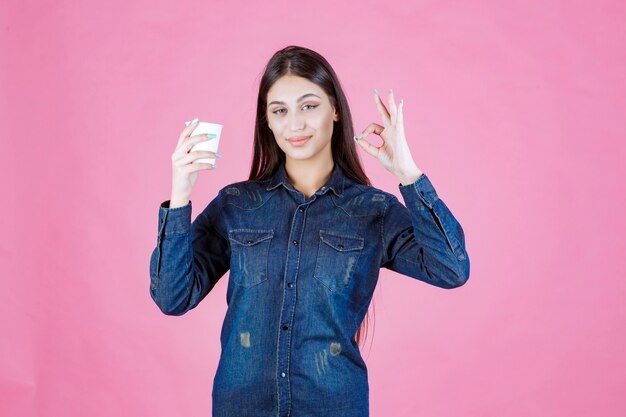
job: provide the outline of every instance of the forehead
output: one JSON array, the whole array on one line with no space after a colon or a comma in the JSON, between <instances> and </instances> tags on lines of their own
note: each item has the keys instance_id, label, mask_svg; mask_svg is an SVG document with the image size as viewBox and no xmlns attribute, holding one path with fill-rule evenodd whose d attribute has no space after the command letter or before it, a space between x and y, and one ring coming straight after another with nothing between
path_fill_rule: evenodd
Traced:
<instances>
[{"instance_id":1,"label":"forehead","mask_svg":"<svg viewBox=\"0 0 626 417\"><path fill-rule=\"evenodd\" d=\"M287 75L277 80L268 91L267 96L267 101L270 105L274 101L279 101L289 103L294 103L305 94L312 93L318 96L322 99L326 99L326 95L321 87L305 78L299 76ZM306 98L317 98L314 96L310 96Z\"/></svg>"}]
</instances>

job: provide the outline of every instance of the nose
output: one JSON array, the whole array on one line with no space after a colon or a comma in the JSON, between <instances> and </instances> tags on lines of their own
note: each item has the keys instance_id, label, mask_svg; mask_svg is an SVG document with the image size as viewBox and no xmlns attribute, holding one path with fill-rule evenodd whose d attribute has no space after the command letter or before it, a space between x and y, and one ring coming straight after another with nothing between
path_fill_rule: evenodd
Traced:
<instances>
[{"instance_id":1,"label":"nose","mask_svg":"<svg viewBox=\"0 0 626 417\"><path fill-rule=\"evenodd\" d=\"M291 131L296 131L303 130L305 119L304 115L303 115L298 112L291 112L290 117L289 123Z\"/></svg>"}]
</instances>

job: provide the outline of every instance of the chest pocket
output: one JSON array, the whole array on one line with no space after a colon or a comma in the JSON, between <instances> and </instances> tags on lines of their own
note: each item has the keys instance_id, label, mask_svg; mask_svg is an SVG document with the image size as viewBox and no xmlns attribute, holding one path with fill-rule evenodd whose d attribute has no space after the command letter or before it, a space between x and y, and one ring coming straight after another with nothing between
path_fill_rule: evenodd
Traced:
<instances>
[{"instance_id":1,"label":"chest pocket","mask_svg":"<svg viewBox=\"0 0 626 417\"><path fill-rule=\"evenodd\" d=\"M269 247L274 234L273 230L235 229L228 232L231 248L231 261L230 276L236 283L246 288L251 287L267 280Z\"/></svg>"},{"instance_id":2,"label":"chest pocket","mask_svg":"<svg viewBox=\"0 0 626 417\"><path fill-rule=\"evenodd\" d=\"M354 272L358 265L358 260L364 246L364 239L359 236L338 234L334 232L320 230L319 237L318 251L314 273L314 277L332 291L336 292L340 292L349 286Z\"/></svg>"}]
</instances>

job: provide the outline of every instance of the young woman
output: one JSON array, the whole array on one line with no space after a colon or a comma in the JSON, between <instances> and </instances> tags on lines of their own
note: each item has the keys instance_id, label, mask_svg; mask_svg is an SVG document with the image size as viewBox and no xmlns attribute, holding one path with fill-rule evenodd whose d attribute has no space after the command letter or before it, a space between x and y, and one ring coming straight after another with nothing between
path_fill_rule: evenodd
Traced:
<instances>
[{"instance_id":1,"label":"young woman","mask_svg":"<svg viewBox=\"0 0 626 417\"><path fill-rule=\"evenodd\" d=\"M372 123L355 139L350 110L335 72L324 58L308 48L291 46L276 52L267 65L259 87L252 166L248 180L226 185L192 223L190 195L200 170L214 170L213 165L192 162L197 159L217 156L209 151L189 151L194 144L207 139L206 135L190 136L198 120L183 129L172 157L173 179L171 199L160 204L157 245L150 260L150 295L164 314L181 315L198 305L216 283L230 269L227 293L228 306L220 337L222 351L212 389L213 416L299 416L368 417L369 401L368 374L358 346L360 327L371 300L382 267L448 290L465 284L470 274L463 230L411 156L403 125L403 100L397 105L390 89L387 108L374 89L374 100L382 119L382 125ZM392 194L371 186L360 165L356 146L378 160L399 182L398 186L406 206ZM364 140L373 133L381 137L384 143L377 148Z\"/></svg>"}]
</instances>

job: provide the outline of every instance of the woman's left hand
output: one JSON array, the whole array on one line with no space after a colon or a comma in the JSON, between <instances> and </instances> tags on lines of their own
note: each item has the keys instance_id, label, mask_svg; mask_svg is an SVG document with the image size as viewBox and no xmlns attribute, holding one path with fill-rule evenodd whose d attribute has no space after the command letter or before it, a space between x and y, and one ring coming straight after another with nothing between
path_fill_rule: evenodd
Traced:
<instances>
[{"instance_id":1,"label":"woman's left hand","mask_svg":"<svg viewBox=\"0 0 626 417\"><path fill-rule=\"evenodd\" d=\"M372 122L359 136L354 137L354 140L369 154L377 158L382 165L399 179L402 185L407 185L413 183L422 175L422 171L416 165L412 157L404 134L403 115L403 100L400 100L398 108L395 103L392 88L389 91L389 112L382 102L376 90L374 90L374 97L378 110L382 117L384 126ZM373 132L382 138L383 144L378 148L363 139Z\"/></svg>"}]
</instances>

